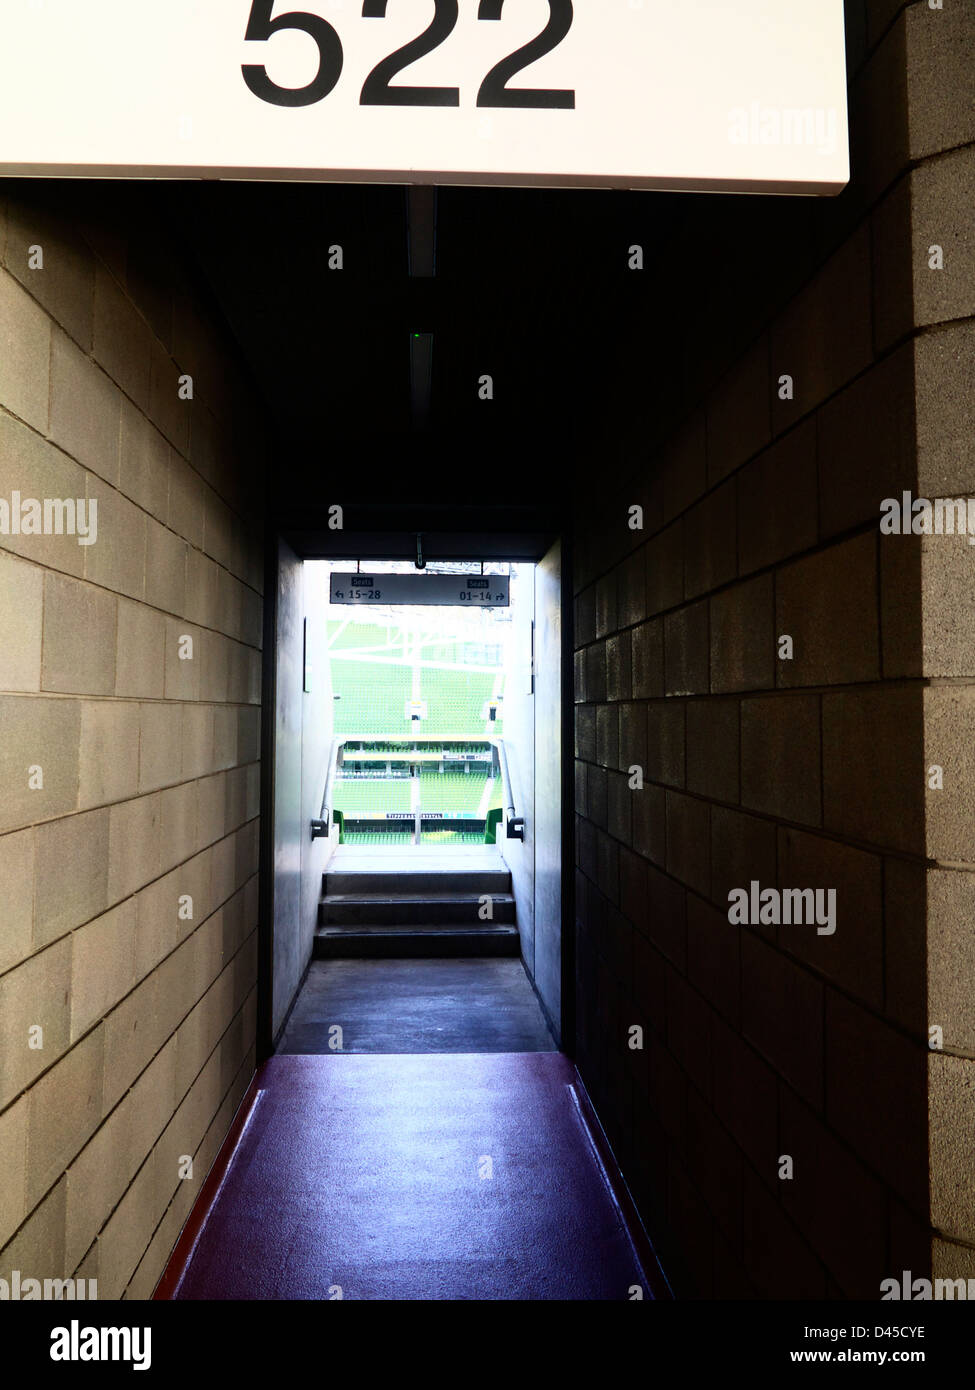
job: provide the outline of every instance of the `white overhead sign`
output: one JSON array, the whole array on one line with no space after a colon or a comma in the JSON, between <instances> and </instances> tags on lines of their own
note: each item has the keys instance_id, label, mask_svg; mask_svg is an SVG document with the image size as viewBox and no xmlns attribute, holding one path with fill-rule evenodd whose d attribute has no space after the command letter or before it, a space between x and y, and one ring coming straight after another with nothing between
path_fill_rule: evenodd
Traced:
<instances>
[{"instance_id":1,"label":"white overhead sign","mask_svg":"<svg viewBox=\"0 0 975 1390\"><path fill-rule=\"evenodd\" d=\"M843 0L3 0L0 4L0 174L320 179L327 180L837 193L849 179Z\"/></svg>"},{"instance_id":2,"label":"white overhead sign","mask_svg":"<svg viewBox=\"0 0 975 1390\"><path fill-rule=\"evenodd\" d=\"M330 599L333 604L376 605L404 605L482 607L509 607L509 580L507 576L482 575L371 574L363 570L359 573L331 574Z\"/></svg>"}]
</instances>

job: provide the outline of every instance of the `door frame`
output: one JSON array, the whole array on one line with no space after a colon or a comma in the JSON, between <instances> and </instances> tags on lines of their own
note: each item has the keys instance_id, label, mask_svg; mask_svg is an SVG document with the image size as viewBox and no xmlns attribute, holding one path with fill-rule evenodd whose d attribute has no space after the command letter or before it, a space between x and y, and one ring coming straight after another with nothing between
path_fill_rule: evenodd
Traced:
<instances>
[{"instance_id":1,"label":"door frame","mask_svg":"<svg viewBox=\"0 0 975 1390\"><path fill-rule=\"evenodd\" d=\"M416 552L416 533L403 527L397 530L298 531L269 524L265 536L262 689L257 1017L257 1063L273 1055L275 1041L272 1022L274 922L274 799L275 795L279 541L286 541L301 560L414 559ZM430 560L470 560L473 554L483 560L539 562L557 539L562 544L561 593L562 670L561 675L561 790L562 796L561 1027L557 1041L568 1057L575 1058L575 958L576 954L575 859L573 619L574 612L570 529L562 516L552 517L552 529L521 531L506 530L500 515L498 530L491 530L491 508L482 511L482 530L457 530L456 518L422 532L424 556Z\"/></svg>"}]
</instances>

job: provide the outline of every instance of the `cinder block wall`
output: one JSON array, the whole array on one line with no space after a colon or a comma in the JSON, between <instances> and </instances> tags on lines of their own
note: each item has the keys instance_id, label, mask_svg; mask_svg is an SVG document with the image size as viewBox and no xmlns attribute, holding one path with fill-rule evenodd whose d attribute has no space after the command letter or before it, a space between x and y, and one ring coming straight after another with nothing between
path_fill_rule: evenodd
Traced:
<instances>
[{"instance_id":1,"label":"cinder block wall","mask_svg":"<svg viewBox=\"0 0 975 1390\"><path fill-rule=\"evenodd\" d=\"M97 499L97 541L84 547L70 535L0 535L0 1168L0 1276L97 1278L99 1297L149 1297L254 1069L262 579L260 432L232 357L163 223L140 215L138 191L64 185L57 189L0 187L0 498ZM193 399L180 399L179 380L193 378Z\"/></svg>"},{"instance_id":2,"label":"cinder block wall","mask_svg":"<svg viewBox=\"0 0 975 1390\"><path fill-rule=\"evenodd\" d=\"M598 467L580 471L576 616L577 1000L580 1068L647 1221L681 1290L707 1297L877 1297L887 1275L974 1275L971 1137L975 1129L975 757L973 551L964 538L880 535L883 498L975 493L975 103L975 12L969 4L870 0L849 6L854 184L839 200L820 203L685 200L682 231L666 244L662 270L621 290L615 395L607 396ZM836 889L836 934L805 926L731 926L728 893L757 879L762 887ZM643 505L643 530L629 529L630 505ZM944 766L944 790L928 786L931 765ZM794 659L779 659L780 636L793 638ZM931 1026L943 1028L943 1050L929 1050ZM928 268L934 245L944 247L944 269ZM630 788L630 768L643 768L644 790ZM644 1028L644 1047L630 1047L631 1026ZM794 380L793 400L779 392L784 375Z\"/></svg>"}]
</instances>

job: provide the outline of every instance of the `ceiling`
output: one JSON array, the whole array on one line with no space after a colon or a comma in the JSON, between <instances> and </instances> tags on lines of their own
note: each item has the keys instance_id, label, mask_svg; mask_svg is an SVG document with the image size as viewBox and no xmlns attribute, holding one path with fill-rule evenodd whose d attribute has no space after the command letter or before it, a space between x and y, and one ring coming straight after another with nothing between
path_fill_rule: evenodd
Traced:
<instances>
[{"instance_id":1,"label":"ceiling","mask_svg":"<svg viewBox=\"0 0 975 1390\"><path fill-rule=\"evenodd\" d=\"M744 344L753 335L750 268L781 260L783 293L806 261L804 200L608 191L447 188L437 189L434 220L431 191L413 192L412 269L422 271L435 226L436 274L411 274L410 195L403 186L200 181L142 184L140 194L177 233L207 284L249 367L275 429L275 493L298 515L341 483L342 496L367 508L464 504L471 510L501 498L529 529L538 521L530 509L564 504L575 470L638 466L640 456L616 446L625 423L640 443L662 416L675 417L700 395L702 379L722 366L708 357L715 339L728 346L730 335L710 332L716 314L731 316ZM429 406L425 422L414 411L417 372L410 368L414 334L433 335ZM637 274L628 266L631 246L642 246L645 270ZM479 399L479 382L492 377L494 400ZM677 339L697 346L691 356L674 354ZM342 269L329 268L333 247L342 247Z\"/></svg>"},{"instance_id":2,"label":"ceiling","mask_svg":"<svg viewBox=\"0 0 975 1390\"><path fill-rule=\"evenodd\" d=\"M461 461L469 455L490 466L493 451L569 439L593 403L609 332L645 289L627 267L628 247L639 240L651 265L656 244L679 200L665 195L442 188L437 195L435 277L410 276L407 190L383 186L212 183L188 187L195 252L273 413L280 438L292 448L417 446ZM411 404L411 337L416 333L433 336L432 392L427 430L418 431ZM493 377L494 401L479 399L479 382L484 375ZM342 246L343 269L329 269L329 247Z\"/></svg>"}]
</instances>

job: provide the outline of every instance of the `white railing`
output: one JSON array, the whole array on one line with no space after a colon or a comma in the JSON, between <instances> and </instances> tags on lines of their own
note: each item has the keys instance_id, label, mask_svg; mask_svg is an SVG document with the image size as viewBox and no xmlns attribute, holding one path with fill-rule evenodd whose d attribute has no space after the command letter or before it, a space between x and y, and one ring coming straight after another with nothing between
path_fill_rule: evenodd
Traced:
<instances>
[{"instance_id":1,"label":"white railing","mask_svg":"<svg viewBox=\"0 0 975 1390\"><path fill-rule=\"evenodd\" d=\"M320 818L311 822L312 839L329 836L332 827L334 807L334 789L340 752L348 742L366 742L364 738L346 736L334 740L328 766L322 802ZM499 768L502 781L503 803L505 811L506 838L524 840L524 819L516 814L504 740L500 737L484 739L497 751ZM450 739L442 738L438 739L444 753L448 752L451 747L461 744L469 745L480 741L474 735L463 738ZM402 745L404 751L415 747L417 740L405 737L386 736L375 741Z\"/></svg>"}]
</instances>

